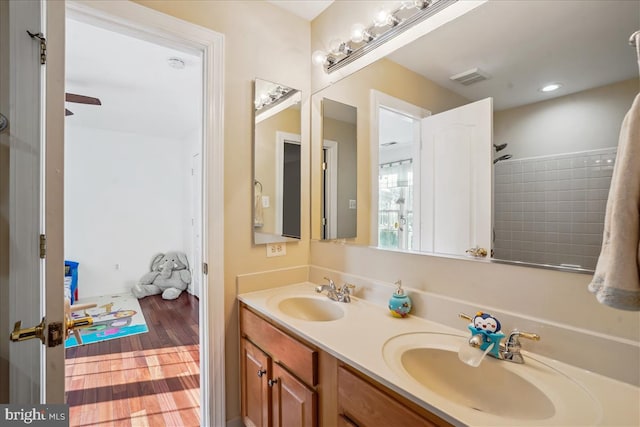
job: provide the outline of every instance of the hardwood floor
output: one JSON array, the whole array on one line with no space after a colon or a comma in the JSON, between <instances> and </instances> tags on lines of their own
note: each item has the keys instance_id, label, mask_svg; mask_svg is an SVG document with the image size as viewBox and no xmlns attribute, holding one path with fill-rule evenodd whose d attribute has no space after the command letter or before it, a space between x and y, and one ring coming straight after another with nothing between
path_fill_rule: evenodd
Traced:
<instances>
[{"instance_id":1,"label":"hardwood floor","mask_svg":"<svg viewBox=\"0 0 640 427\"><path fill-rule=\"evenodd\" d=\"M199 358L198 299L184 291L178 299L171 301L163 300L160 295L145 297L139 301L149 329L147 333L66 349L66 396L70 409L70 426L154 426L200 426Z\"/></svg>"}]
</instances>

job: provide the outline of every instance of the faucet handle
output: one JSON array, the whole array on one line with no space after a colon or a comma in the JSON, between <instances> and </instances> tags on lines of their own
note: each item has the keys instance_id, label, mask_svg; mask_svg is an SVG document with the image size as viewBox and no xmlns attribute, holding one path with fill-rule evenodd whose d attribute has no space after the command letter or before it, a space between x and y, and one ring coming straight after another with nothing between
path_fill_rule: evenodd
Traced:
<instances>
[{"instance_id":1,"label":"faucet handle","mask_svg":"<svg viewBox=\"0 0 640 427\"><path fill-rule=\"evenodd\" d=\"M521 345L519 339L521 337L532 340L537 341L541 340L538 334L526 332L522 332L516 329L514 329L509 335L505 345L505 349L510 352L514 351L514 350L519 352Z\"/></svg>"},{"instance_id":2,"label":"faucet handle","mask_svg":"<svg viewBox=\"0 0 640 427\"><path fill-rule=\"evenodd\" d=\"M328 281L328 285L329 285L331 289L335 290L336 289L334 281L330 278L325 276L324 279Z\"/></svg>"},{"instance_id":3,"label":"faucet handle","mask_svg":"<svg viewBox=\"0 0 640 427\"><path fill-rule=\"evenodd\" d=\"M514 344L518 343L519 339L518 338L520 337L525 338L531 340L538 341L540 340L540 336L538 334L526 332L519 331L518 329L515 329L509 334L508 339L508 343L512 343Z\"/></svg>"},{"instance_id":4,"label":"faucet handle","mask_svg":"<svg viewBox=\"0 0 640 427\"><path fill-rule=\"evenodd\" d=\"M352 294L354 289L356 288L356 286L352 284L348 283L344 283L341 288L340 291L341 292L344 294Z\"/></svg>"},{"instance_id":5,"label":"faucet handle","mask_svg":"<svg viewBox=\"0 0 640 427\"><path fill-rule=\"evenodd\" d=\"M473 321L472 317L464 313L459 313L458 316L460 318L468 321L471 322Z\"/></svg>"}]
</instances>

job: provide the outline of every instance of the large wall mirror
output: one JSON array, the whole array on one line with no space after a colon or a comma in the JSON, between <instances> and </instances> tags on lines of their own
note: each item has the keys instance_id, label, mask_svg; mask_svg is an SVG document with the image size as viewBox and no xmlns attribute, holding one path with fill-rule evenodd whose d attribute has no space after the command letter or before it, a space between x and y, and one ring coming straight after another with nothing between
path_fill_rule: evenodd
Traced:
<instances>
[{"instance_id":1,"label":"large wall mirror","mask_svg":"<svg viewBox=\"0 0 640 427\"><path fill-rule=\"evenodd\" d=\"M254 121L253 216L254 244L272 243L300 239L301 225L301 114L300 106L301 98L300 91L277 83L256 79L254 83Z\"/></svg>"},{"instance_id":2,"label":"large wall mirror","mask_svg":"<svg viewBox=\"0 0 640 427\"><path fill-rule=\"evenodd\" d=\"M640 3L625 1L587 2L565 1L546 2L526 1L489 1L353 74L312 95L312 238L320 238L319 168L321 150L318 136L322 110L318 106L323 98L330 98L358 108L358 189L357 236L350 242L383 248L458 256L486 256L495 260L589 272L594 269L601 243L605 208L622 120L640 89L635 53L628 43L629 36L640 27Z\"/></svg>"}]
</instances>

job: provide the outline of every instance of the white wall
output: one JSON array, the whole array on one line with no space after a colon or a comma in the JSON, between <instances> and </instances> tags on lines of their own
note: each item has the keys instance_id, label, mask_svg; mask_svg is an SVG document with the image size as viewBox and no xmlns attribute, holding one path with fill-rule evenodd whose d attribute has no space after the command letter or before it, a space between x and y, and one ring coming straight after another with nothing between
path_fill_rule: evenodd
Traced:
<instances>
[{"instance_id":1,"label":"white wall","mask_svg":"<svg viewBox=\"0 0 640 427\"><path fill-rule=\"evenodd\" d=\"M190 169L186 169L183 142L161 138L68 125L66 129L65 152L65 258L79 262L79 298L128 291L149 268L150 260L155 253L173 250L185 250L184 244L189 206L183 194L190 184Z\"/></svg>"}]
</instances>

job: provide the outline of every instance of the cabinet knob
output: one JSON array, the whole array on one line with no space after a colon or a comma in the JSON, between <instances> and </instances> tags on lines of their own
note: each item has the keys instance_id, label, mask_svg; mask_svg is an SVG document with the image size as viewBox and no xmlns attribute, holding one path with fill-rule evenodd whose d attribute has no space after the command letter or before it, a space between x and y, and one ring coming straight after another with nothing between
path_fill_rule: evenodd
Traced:
<instances>
[{"instance_id":1,"label":"cabinet knob","mask_svg":"<svg viewBox=\"0 0 640 427\"><path fill-rule=\"evenodd\" d=\"M278 381L277 379L269 379L268 382L269 387L273 387Z\"/></svg>"},{"instance_id":2,"label":"cabinet knob","mask_svg":"<svg viewBox=\"0 0 640 427\"><path fill-rule=\"evenodd\" d=\"M258 370L257 372L257 376L260 377L261 377L265 374L266 374L267 371L265 370Z\"/></svg>"}]
</instances>

